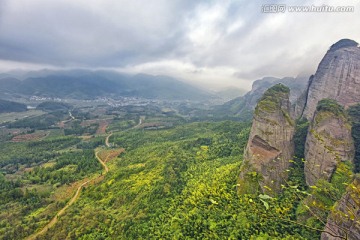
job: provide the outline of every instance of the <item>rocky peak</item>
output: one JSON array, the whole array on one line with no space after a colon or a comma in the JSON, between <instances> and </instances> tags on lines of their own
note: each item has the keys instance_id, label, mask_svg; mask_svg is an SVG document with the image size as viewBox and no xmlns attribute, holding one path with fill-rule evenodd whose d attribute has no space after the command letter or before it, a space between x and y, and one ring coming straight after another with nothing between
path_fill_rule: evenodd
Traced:
<instances>
[{"instance_id":1,"label":"rocky peak","mask_svg":"<svg viewBox=\"0 0 360 240\"><path fill-rule=\"evenodd\" d=\"M346 107L353 105L360 102L360 49L357 42L347 39L343 39L332 45L320 63L308 90L305 108L302 116L310 120L312 120L317 104L321 99L328 98L336 100L342 105Z\"/></svg>"},{"instance_id":2,"label":"rocky peak","mask_svg":"<svg viewBox=\"0 0 360 240\"><path fill-rule=\"evenodd\" d=\"M342 48L353 47L357 47L359 45L356 41L349 39L342 39L340 40L336 43L331 46L329 50L330 51L335 51Z\"/></svg>"},{"instance_id":3,"label":"rocky peak","mask_svg":"<svg viewBox=\"0 0 360 240\"><path fill-rule=\"evenodd\" d=\"M281 189L281 185L287 177L287 170L289 167L289 160L293 157L294 148L293 144L294 122L290 115L290 103L289 98L290 92L289 88L281 84L277 84L267 90L259 101L255 109L252 126L249 139L244 156L244 160L241 171L239 183L239 188L240 192L254 193L260 187L262 191L271 194L278 193Z\"/></svg>"},{"instance_id":4,"label":"rocky peak","mask_svg":"<svg viewBox=\"0 0 360 240\"><path fill-rule=\"evenodd\" d=\"M287 86L290 90L291 90L289 100L290 98L290 102L295 102L307 86L308 76L299 76L295 78L291 77L278 78L270 77L265 77L259 80L254 81L253 85L252 86L252 90L248 93L245 96L249 98L249 105L250 103L252 109L254 109L257 103L266 90L273 86L280 83Z\"/></svg>"},{"instance_id":5,"label":"rocky peak","mask_svg":"<svg viewBox=\"0 0 360 240\"><path fill-rule=\"evenodd\" d=\"M319 102L306 139L305 148L305 176L307 184L311 186L316 184L317 180L321 178L329 181L339 161L353 161L355 149L351 133L351 124L345 112L344 108L334 100L330 99L324 99Z\"/></svg>"}]
</instances>

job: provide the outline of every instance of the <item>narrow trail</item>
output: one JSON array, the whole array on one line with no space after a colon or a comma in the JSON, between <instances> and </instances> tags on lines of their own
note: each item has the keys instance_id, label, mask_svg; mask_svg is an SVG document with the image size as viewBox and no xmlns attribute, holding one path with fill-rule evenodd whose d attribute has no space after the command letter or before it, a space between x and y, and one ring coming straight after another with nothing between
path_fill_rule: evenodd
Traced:
<instances>
[{"instance_id":1,"label":"narrow trail","mask_svg":"<svg viewBox=\"0 0 360 240\"><path fill-rule=\"evenodd\" d=\"M137 126L136 127L140 126L142 124L143 120L143 118L141 116L139 119L139 122Z\"/></svg>"},{"instance_id":2,"label":"narrow trail","mask_svg":"<svg viewBox=\"0 0 360 240\"><path fill-rule=\"evenodd\" d=\"M128 130L139 128L143 123L145 119L145 116L140 116L138 124L128 129L127 129L123 131L130 131Z\"/></svg>"},{"instance_id":3,"label":"narrow trail","mask_svg":"<svg viewBox=\"0 0 360 240\"><path fill-rule=\"evenodd\" d=\"M139 123L135 126L132 128L136 128L140 126L141 126L141 125L145 119L145 116L140 116L139 121Z\"/></svg>"},{"instance_id":4,"label":"narrow trail","mask_svg":"<svg viewBox=\"0 0 360 240\"><path fill-rule=\"evenodd\" d=\"M59 217L64 214L65 210L75 202L78 198L83 187L91 181L92 180L88 180L80 185L77 189L76 193L75 194L70 200L56 215L42 230L27 238L27 240L33 240L40 235L44 234L47 230L55 225L58 220L58 216Z\"/></svg>"},{"instance_id":5,"label":"narrow trail","mask_svg":"<svg viewBox=\"0 0 360 240\"><path fill-rule=\"evenodd\" d=\"M75 118L72 114L71 111L68 111L69 115L72 120L75 120Z\"/></svg>"},{"instance_id":6,"label":"narrow trail","mask_svg":"<svg viewBox=\"0 0 360 240\"><path fill-rule=\"evenodd\" d=\"M105 143L107 147L111 147L109 141L110 136L114 133L110 133L106 138Z\"/></svg>"},{"instance_id":7,"label":"narrow trail","mask_svg":"<svg viewBox=\"0 0 360 240\"><path fill-rule=\"evenodd\" d=\"M59 123L62 128L65 126L63 125L73 120L75 120L75 118L72 114L71 111L68 111L68 113L70 117L70 119L66 120L64 120Z\"/></svg>"},{"instance_id":8,"label":"narrow trail","mask_svg":"<svg viewBox=\"0 0 360 240\"><path fill-rule=\"evenodd\" d=\"M102 175L99 176L93 179L88 180L80 185L77 189L75 194L63 208L57 212L57 214L53 217L51 221L38 232L37 232L25 239L30 240L34 240L40 235L44 234L45 232L56 224L58 220L58 218L64 214L66 209L76 202L80 195L82 188L90 182L95 181L99 178L104 176ZM98 155L99 151L95 151L95 156L96 158L103 167L105 172L105 174L109 172L109 168L108 167L105 163ZM106 146L110 146L109 141L108 143L109 138L112 134L112 133L107 136L106 141Z\"/></svg>"},{"instance_id":9,"label":"narrow trail","mask_svg":"<svg viewBox=\"0 0 360 240\"><path fill-rule=\"evenodd\" d=\"M98 155L99 152L97 151L96 150L95 155L97 159L103 167L105 171L106 174L107 172L108 174L109 170L107 166L104 161L102 161L100 157Z\"/></svg>"}]
</instances>

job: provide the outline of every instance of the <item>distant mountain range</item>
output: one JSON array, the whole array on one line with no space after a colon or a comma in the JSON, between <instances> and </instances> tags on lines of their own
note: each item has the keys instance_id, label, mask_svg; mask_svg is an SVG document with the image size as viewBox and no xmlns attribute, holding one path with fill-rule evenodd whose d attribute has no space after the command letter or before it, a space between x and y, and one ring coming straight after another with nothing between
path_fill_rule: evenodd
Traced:
<instances>
[{"instance_id":1,"label":"distant mountain range","mask_svg":"<svg viewBox=\"0 0 360 240\"><path fill-rule=\"evenodd\" d=\"M262 96L267 89L279 83L282 83L290 88L290 100L293 105L296 101L306 89L308 82L309 76L300 76L295 78L291 77L280 78L270 77L265 77L261 79L254 81L251 91L247 92L245 95L231 100L222 105L215 107L214 111L217 116L225 115L238 117L244 120L250 119L253 111L258 101Z\"/></svg>"},{"instance_id":2,"label":"distant mountain range","mask_svg":"<svg viewBox=\"0 0 360 240\"><path fill-rule=\"evenodd\" d=\"M219 99L219 101L227 100L225 104L218 106L212 111L214 116L241 116L241 118L248 119L256 105L257 101L268 88L278 83L282 83L291 89L290 100L294 103L297 98L303 93L308 81L308 76L294 78L290 77L281 78L267 77L257 80L253 83L252 90L245 94L244 90L237 88L229 88L216 92L208 92L174 78L167 76L157 76L145 74L138 74L134 75L124 74L113 71L68 70L64 71L44 70L39 71L27 72L22 71L5 73L0 74L0 93L4 99L15 99L18 97L25 97L34 96L56 98L87 99L95 99L101 97L109 97L113 98L122 97L134 97L150 99L171 100L183 100L198 101Z\"/></svg>"},{"instance_id":3,"label":"distant mountain range","mask_svg":"<svg viewBox=\"0 0 360 240\"><path fill-rule=\"evenodd\" d=\"M70 98L77 99L93 99L106 96L111 97L136 97L152 99L185 100L204 100L214 97L215 95L171 77L165 76L156 76L144 74L131 75L123 74L111 71L96 71L80 70L58 71L42 70L44 71L0 74L0 94L9 95L17 94L23 96L30 96L34 95L44 97Z\"/></svg>"}]
</instances>

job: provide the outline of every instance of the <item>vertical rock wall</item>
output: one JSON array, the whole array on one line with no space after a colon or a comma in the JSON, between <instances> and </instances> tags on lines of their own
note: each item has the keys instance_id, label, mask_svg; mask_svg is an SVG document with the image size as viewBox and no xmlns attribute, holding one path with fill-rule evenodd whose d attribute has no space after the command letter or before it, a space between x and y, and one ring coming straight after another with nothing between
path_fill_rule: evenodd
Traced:
<instances>
[{"instance_id":1,"label":"vertical rock wall","mask_svg":"<svg viewBox=\"0 0 360 240\"><path fill-rule=\"evenodd\" d=\"M320 63L312 81L309 87L306 104L304 111L303 116L310 120L312 119L318 102L322 99L327 98L333 99L342 105L346 107L353 105L360 102L360 49L355 41L347 39L343 39L331 46L331 47Z\"/></svg>"},{"instance_id":2,"label":"vertical rock wall","mask_svg":"<svg viewBox=\"0 0 360 240\"><path fill-rule=\"evenodd\" d=\"M291 117L289 95L290 90L282 84L278 84L267 90L256 106L249 140L245 151L243 164L240 176L240 192L252 192L257 190L256 186L260 186L261 190L269 194L278 193L281 189L281 185L287 177L287 170L290 164L289 161L293 156L294 150L293 138L294 132L294 121Z\"/></svg>"},{"instance_id":3,"label":"vertical rock wall","mask_svg":"<svg viewBox=\"0 0 360 240\"><path fill-rule=\"evenodd\" d=\"M354 148L354 143L351 134L351 124L348 119L342 106L338 104L333 100L325 99L320 101L313 120L310 126L305 145L305 169L304 167L306 181L309 186L315 185L317 180L321 178L329 181L339 161L353 161L355 149Z\"/></svg>"}]
</instances>

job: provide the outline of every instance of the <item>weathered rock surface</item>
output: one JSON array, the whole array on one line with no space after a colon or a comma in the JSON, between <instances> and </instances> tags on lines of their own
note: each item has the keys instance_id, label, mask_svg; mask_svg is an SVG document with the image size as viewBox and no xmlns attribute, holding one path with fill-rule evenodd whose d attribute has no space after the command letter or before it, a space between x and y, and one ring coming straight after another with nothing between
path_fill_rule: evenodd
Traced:
<instances>
[{"instance_id":1,"label":"weathered rock surface","mask_svg":"<svg viewBox=\"0 0 360 240\"><path fill-rule=\"evenodd\" d=\"M329 181L335 169L338 162L348 160L352 162L355 154L354 143L351 134L351 125L342 106L340 106L335 100L325 99L319 102L314 118L310 126L305 145L305 173L306 183L311 186L316 184L317 180L321 178Z\"/></svg>"},{"instance_id":2,"label":"weathered rock surface","mask_svg":"<svg viewBox=\"0 0 360 240\"><path fill-rule=\"evenodd\" d=\"M255 192L260 186L262 191L271 194L278 193L281 189L281 185L287 177L287 170L289 167L289 160L293 157L294 149L293 139L294 131L294 122L290 115L290 103L289 99L290 89L281 84L277 84L266 91L258 103L254 113L253 122L248 143L245 151L243 164L241 170L239 184L239 192Z\"/></svg>"},{"instance_id":3,"label":"weathered rock surface","mask_svg":"<svg viewBox=\"0 0 360 240\"><path fill-rule=\"evenodd\" d=\"M342 105L346 107L353 105L360 102L360 49L355 41L347 39L343 39L331 46L330 48L320 63L312 81L310 85L306 99L306 105L304 111L303 116L310 120L312 119L318 102L322 99L327 98L333 99L337 101Z\"/></svg>"},{"instance_id":4,"label":"weathered rock surface","mask_svg":"<svg viewBox=\"0 0 360 240\"><path fill-rule=\"evenodd\" d=\"M324 231L321 236L321 240L334 240L343 239L356 240L360 239L360 181L360 177L357 177L353 182L347 189L347 191L337 204L336 203L335 211L331 213L329 217L326 225Z\"/></svg>"},{"instance_id":5,"label":"weathered rock surface","mask_svg":"<svg viewBox=\"0 0 360 240\"><path fill-rule=\"evenodd\" d=\"M308 81L307 87L306 87L296 100L293 105L293 109L292 114L293 118L296 119L300 118L302 116L306 105L308 93L309 91L309 87L313 81L314 75L311 75Z\"/></svg>"}]
</instances>

